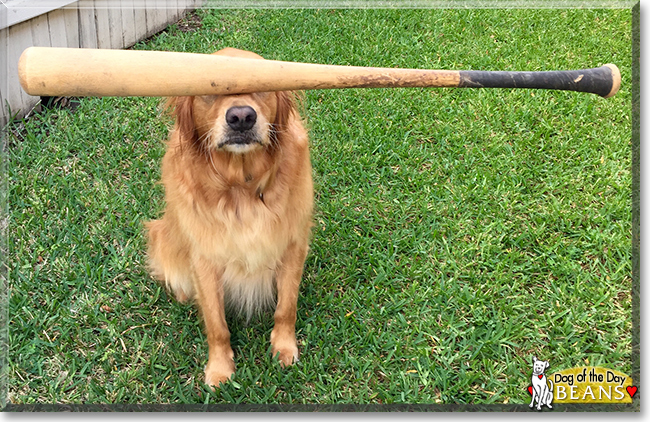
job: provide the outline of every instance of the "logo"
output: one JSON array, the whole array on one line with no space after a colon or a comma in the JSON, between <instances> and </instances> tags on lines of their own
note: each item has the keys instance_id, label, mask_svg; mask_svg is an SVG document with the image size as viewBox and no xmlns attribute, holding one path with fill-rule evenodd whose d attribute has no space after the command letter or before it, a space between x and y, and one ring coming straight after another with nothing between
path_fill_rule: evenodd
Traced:
<instances>
[{"instance_id":1,"label":"logo","mask_svg":"<svg viewBox=\"0 0 650 422\"><path fill-rule=\"evenodd\" d=\"M552 403L631 403L638 389L633 383L632 378L619 371L601 367L578 367L566 369L550 374L545 374L550 365L548 361L542 361L533 356L533 369L531 377L531 385L527 389L532 398L529 407L541 410L545 406L552 410Z\"/></svg>"},{"instance_id":2,"label":"logo","mask_svg":"<svg viewBox=\"0 0 650 422\"><path fill-rule=\"evenodd\" d=\"M553 394L553 382L548 380L544 373L549 366L549 362L538 360L534 355L532 359L533 365L533 371L531 379L532 386L528 387L528 390L532 397L529 407L532 409L537 401L536 409L541 411L541 407L545 405L552 410Z\"/></svg>"}]
</instances>

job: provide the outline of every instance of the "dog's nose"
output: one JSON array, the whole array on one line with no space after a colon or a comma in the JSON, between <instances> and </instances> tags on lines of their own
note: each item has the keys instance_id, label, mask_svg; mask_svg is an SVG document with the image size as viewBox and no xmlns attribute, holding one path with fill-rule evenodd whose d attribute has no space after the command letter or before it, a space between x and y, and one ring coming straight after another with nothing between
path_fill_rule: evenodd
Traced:
<instances>
[{"instance_id":1,"label":"dog's nose","mask_svg":"<svg viewBox=\"0 0 650 422\"><path fill-rule=\"evenodd\" d=\"M237 107L232 107L227 110L225 118L227 123L230 128L236 131L243 132L252 128L256 122L257 115L254 109L249 106L235 106Z\"/></svg>"}]
</instances>

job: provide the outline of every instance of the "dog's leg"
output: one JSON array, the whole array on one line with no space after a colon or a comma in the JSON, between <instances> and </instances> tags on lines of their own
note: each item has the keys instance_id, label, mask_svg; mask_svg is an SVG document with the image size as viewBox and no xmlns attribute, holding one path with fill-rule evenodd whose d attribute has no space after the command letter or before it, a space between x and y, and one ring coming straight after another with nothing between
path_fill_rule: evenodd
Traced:
<instances>
[{"instance_id":1,"label":"dog's leg","mask_svg":"<svg viewBox=\"0 0 650 422\"><path fill-rule=\"evenodd\" d=\"M537 393L537 391L534 384L533 383L532 394L531 402L529 406L531 408L535 407L534 406L535 400Z\"/></svg>"},{"instance_id":2,"label":"dog's leg","mask_svg":"<svg viewBox=\"0 0 650 422\"><path fill-rule=\"evenodd\" d=\"M551 404L553 400L553 383L550 379L549 381L548 392L547 391L546 401L546 405L551 409L552 409L552 405Z\"/></svg>"},{"instance_id":3,"label":"dog's leg","mask_svg":"<svg viewBox=\"0 0 650 422\"><path fill-rule=\"evenodd\" d=\"M234 354L230 345L230 336L225 317L223 289L218 270L208 261L202 258L193 259L196 278L197 301L204 320L208 344L208 360L205 370L205 384L218 387L220 382L225 383L235 371Z\"/></svg>"},{"instance_id":4,"label":"dog's leg","mask_svg":"<svg viewBox=\"0 0 650 422\"><path fill-rule=\"evenodd\" d=\"M292 243L285 252L276 274L277 292L278 299L274 319L275 324L271 334L272 355L276 356L279 352L279 360L283 366L288 366L298 359L299 353L295 336L295 327L299 286L303 271L304 262L307 254L307 245Z\"/></svg>"},{"instance_id":5,"label":"dog's leg","mask_svg":"<svg viewBox=\"0 0 650 422\"><path fill-rule=\"evenodd\" d=\"M183 303L194 297L194 290L191 279L191 269L187 249L178 235L170 235L169 231L170 229L169 220L162 219L150 221L145 224L148 234L148 263L149 269L153 277L160 281L164 286L173 292L179 302Z\"/></svg>"},{"instance_id":6,"label":"dog's leg","mask_svg":"<svg viewBox=\"0 0 650 422\"><path fill-rule=\"evenodd\" d=\"M537 392L537 403L536 408L537 410L541 410L541 407L543 403L545 391L545 389L543 385L541 385L540 384L539 389Z\"/></svg>"}]
</instances>

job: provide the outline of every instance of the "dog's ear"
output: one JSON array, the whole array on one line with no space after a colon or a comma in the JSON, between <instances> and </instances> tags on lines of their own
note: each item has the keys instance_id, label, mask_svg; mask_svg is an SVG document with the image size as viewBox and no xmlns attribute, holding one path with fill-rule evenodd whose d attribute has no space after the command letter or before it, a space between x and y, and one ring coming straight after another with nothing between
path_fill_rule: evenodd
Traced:
<instances>
[{"instance_id":1,"label":"dog's ear","mask_svg":"<svg viewBox=\"0 0 650 422\"><path fill-rule=\"evenodd\" d=\"M179 133L181 139L181 145L188 144L193 144L197 139L196 128L194 123L193 108L193 101L194 97L188 96L183 96L179 97L173 97L168 99L165 105L166 110L168 111L175 120L175 126Z\"/></svg>"},{"instance_id":2,"label":"dog's ear","mask_svg":"<svg viewBox=\"0 0 650 422\"><path fill-rule=\"evenodd\" d=\"M278 143L288 128L289 120L299 115L297 107L300 100L299 94L289 91L280 91L276 93L277 104L276 107L276 115L273 124L273 133L274 139L273 138L274 145Z\"/></svg>"},{"instance_id":3,"label":"dog's ear","mask_svg":"<svg viewBox=\"0 0 650 422\"><path fill-rule=\"evenodd\" d=\"M545 370L549 368L550 365L548 361L543 362L545 363Z\"/></svg>"},{"instance_id":4,"label":"dog's ear","mask_svg":"<svg viewBox=\"0 0 650 422\"><path fill-rule=\"evenodd\" d=\"M534 364L537 360L536 356L532 356L532 363Z\"/></svg>"}]
</instances>

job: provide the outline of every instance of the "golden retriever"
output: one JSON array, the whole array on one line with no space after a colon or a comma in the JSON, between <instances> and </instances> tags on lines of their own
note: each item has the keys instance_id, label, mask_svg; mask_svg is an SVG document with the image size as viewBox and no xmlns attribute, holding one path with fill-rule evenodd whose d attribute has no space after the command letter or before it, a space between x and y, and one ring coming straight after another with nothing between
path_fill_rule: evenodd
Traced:
<instances>
[{"instance_id":1,"label":"golden retriever","mask_svg":"<svg viewBox=\"0 0 650 422\"><path fill-rule=\"evenodd\" d=\"M168 103L175 121L162 163L162 183L165 189L166 207L162 218L146 223L148 234L148 258L151 274L171 290L179 301L194 300L200 309L206 330L209 350L204 382L213 387L227 381L236 370L225 315L226 308L250 316L258 310L275 303L274 326L270 336L273 356L278 356L282 366L292 365L299 357L295 334L297 299L312 225L313 191L307 132L297 111L295 94L290 92L269 92L242 95L181 97L171 98ZM219 55L264 59L253 53L229 48L214 53Z\"/></svg>"}]
</instances>

